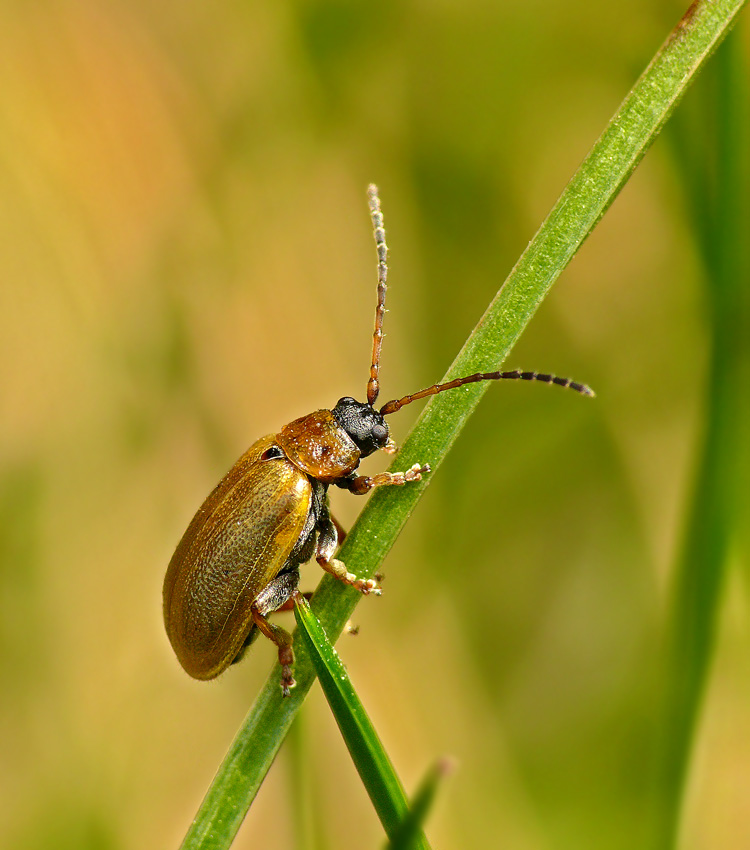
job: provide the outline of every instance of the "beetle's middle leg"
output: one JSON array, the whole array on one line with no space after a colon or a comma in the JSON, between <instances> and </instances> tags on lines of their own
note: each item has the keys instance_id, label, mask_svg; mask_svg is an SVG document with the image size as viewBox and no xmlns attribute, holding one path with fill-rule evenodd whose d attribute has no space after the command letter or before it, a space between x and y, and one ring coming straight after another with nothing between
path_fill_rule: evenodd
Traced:
<instances>
[{"instance_id":1,"label":"beetle's middle leg","mask_svg":"<svg viewBox=\"0 0 750 850\"><path fill-rule=\"evenodd\" d=\"M278 647L278 656L282 671L281 684L283 696L290 697L290 690L295 684L291 668L294 661L294 656L292 647L293 639L291 634L281 627L268 621L267 616L281 607L297 592L299 583L299 570L295 569L275 577L261 592L252 603L251 610L253 622L261 632Z\"/></svg>"},{"instance_id":2,"label":"beetle's middle leg","mask_svg":"<svg viewBox=\"0 0 750 850\"><path fill-rule=\"evenodd\" d=\"M340 546L344 541L347 535L347 532L334 516L329 512L329 517L335 528L337 536L337 545Z\"/></svg>"},{"instance_id":3,"label":"beetle's middle leg","mask_svg":"<svg viewBox=\"0 0 750 850\"><path fill-rule=\"evenodd\" d=\"M371 594L380 595L381 591L374 579L362 579L349 572L343 562L333 557L339 543L338 530L338 525L327 511L318 519L318 537L316 546L315 557L319 565L326 571L344 583L354 587L365 595Z\"/></svg>"}]
</instances>

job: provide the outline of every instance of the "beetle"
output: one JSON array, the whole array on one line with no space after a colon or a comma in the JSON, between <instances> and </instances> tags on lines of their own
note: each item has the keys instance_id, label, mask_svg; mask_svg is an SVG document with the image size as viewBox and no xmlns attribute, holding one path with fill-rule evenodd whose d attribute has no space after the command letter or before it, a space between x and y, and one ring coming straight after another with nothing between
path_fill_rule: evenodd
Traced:
<instances>
[{"instance_id":1,"label":"beetle","mask_svg":"<svg viewBox=\"0 0 750 850\"><path fill-rule=\"evenodd\" d=\"M391 400L376 410L385 307L388 253L377 186L369 185L368 196L378 259L377 304L366 403L347 397L341 398L332 409L317 410L288 424L278 433L262 437L243 454L203 503L181 539L167 568L163 592L164 618L167 635L184 670L197 680L213 679L238 660L258 633L266 635L278 648L283 696L288 696L294 684L292 634L267 619L272 612L289 606L299 587L299 567L313 557L323 569L364 594L381 594L376 580L354 576L335 555L341 533L329 510L327 491L331 484L361 496L380 486L399 486L419 480L431 470L428 464L415 464L404 472L385 472L369 477L356 474L360 461L378 450L395 452L386 417L419 399L474 382L505 379L535 381L559 385L591 397L595 393L583 384L548 374L515 370L473 374Z\"/></svg>"}]
</instances>

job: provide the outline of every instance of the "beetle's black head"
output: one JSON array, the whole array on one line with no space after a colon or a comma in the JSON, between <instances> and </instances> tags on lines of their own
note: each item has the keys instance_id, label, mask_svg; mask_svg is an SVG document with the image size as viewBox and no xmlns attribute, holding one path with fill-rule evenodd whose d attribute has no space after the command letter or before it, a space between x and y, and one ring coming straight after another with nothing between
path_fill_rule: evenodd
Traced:
<instances>
[{"instance_id":1,"label":"beetle's black head","mask_svg":"<svg viewBox=\"0 0 750 850\"><path fill-rule=\"evenodd\" d=\"M386 446L389 435L389 430L383 416L370 405L366 403L361 403L350 397L344 397L338 401L332 412L337 421L359 449L363 458Z\"/></svg>"}]
</instances>

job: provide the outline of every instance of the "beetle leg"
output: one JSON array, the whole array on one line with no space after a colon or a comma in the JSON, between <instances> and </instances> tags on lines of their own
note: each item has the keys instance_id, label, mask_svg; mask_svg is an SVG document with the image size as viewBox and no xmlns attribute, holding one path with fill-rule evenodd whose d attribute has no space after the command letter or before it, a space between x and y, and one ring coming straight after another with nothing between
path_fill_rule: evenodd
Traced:
<instances>
[{"instance_id":1,"label":"beetle leg","mask_svg":"<svg viewBox=\"0 0 750 850\"><path fill-rule=\"evenodd\" d=\"M337 534L338 541L338 545L344 542L347 535L346 531L336 519L332 514L329 514L330 519L334 526Z\"/></svg>"},{"instance_id":2,"label":"beetle leg","mask_svg":"<svg viewBox=\"0 0 750 850\"><path fill-rule=\"evenodd\" d=\"M294 656L292 646L292 635L280 626L271 623L254 609L252 610L253 621L260 631L278 647L278 656L282 671L281 683L282 693L284 697L290 696L290 690L296 683L293 677L291 668L294 661Z\"/></svg>"},{"instance_id":3,"label":"beetle leg","mask_svg":"<svg viewBox=\"0 0 750 850\"><path fill-rule=\"evenodd\" d=\"M374 579L362 579L349 572L343 562L334 558L328 560L318 557L317 562L323 569L344 583L356 588L364 595L381 595L381 590Z\"/></svg>"},{"instance_id":4,"label":"beetle leg","mask_svg":"<svg viewBox=\"0 0 750 850\"><path fill-rule=\"evenodd\" d=\"M318 537L315 555L318 564L325 570L344 583L353 586L365 595L371 594L380 595L381 591L374 579L362 579L349 572L343 562L333 557L338 545L338 538L337 529L330 515L327 513L318 520Z\"/></svg>"},{"instance_id":5,"label":"beetle leg","mask_svg":"<svg viewBox=\"0 0 750 850\"><path fill-rule=\"evenodd\" d=\"M395 485L400 486L409 482L421 480L422 475L431 472L429 465L421 465L417 463L405 472L394 473L384 472L371 477L367 476L355 476L337 481L337 485L344 488L357 495L364 495L375 487Z\"/></svg>"},{"instance_id":6,"label":"beetle leg","mask_svg":"<svg viewBox=\"0 0 750 850\"><path fill-rule=\"evenodd\" d=\"M267 615L277 610L289 600L297 590L299 582L299 573L296 569L290 572L283 573L271 581L256 598L252 604L251 611L253 622L261 632L278 647L279 662L282 668L281 687L284 698L290 696L290 690L295 684L291 669L294 659L292 645L293 639L291 634L281 627L268 621Z\"/></svg>"},{"instance_id":7,"label":"beetle leg","mask_svg":"<svg viewBox=\"0 0 750 850\"><path fill-rule=\"evenodd\" d=\"M285 612L294 610L295 601L294 596L282 604L279 608L275 609L276 612ZM313 591L308 591L300 594L303 598L309 602L313 595Z\"/></svg>"}]
</instances>

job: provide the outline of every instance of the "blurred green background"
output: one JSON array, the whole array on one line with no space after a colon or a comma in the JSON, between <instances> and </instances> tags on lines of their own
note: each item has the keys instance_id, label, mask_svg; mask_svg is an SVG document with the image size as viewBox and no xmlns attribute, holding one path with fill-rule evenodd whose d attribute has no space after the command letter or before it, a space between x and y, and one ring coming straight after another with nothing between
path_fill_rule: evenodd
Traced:
<instances>
[{"instance_id":1,"label":"blurred green background","mask_svg":"<svg viewBox=\"0 0 750 850\"><path fill-rule=\"evenodd\" d=\"M437 380L635 78L684 11L685 0L383 3L367 7L338 0L286 2L3 2L0 15L0 846L11 848L166 848L178 845L217 765L274 660L273 646L259 641L245 661L211 684L193 682L182 672L168 645L161 622L161 582L173 548L203 497L251 442L303 414L365 389L375 300L375 256L364 191L370 180L379 183L391 251L389 304L382 370L384 400ZM457 761L427 825L434 847L633 848L647 831L660 635L695 465L708 360L705 277L669 131L657 144L540 310L506 367L555 371L595 386L597 401L539 386L506 384L491 389L385 564L385 594L358 607L359 638L341 638L340 651L408 790L442 753ZM750 680L747 573L735 569L727 584L717 650L689 779L681 847L745 849L750 833ZM302 719L321 847L381 847L382 832L320 695L314 688ZM296 847L289 754L283 748L235 843L237 847ZM333 510L349 526L363 502L336 491ZM395 439L403 439L416 410L392 419ZM695 112L704 78L679 109ZM306 590L319 581L315 565L303 573ZM747 20L734 36L749 45Z\"/></svg>"}]
</instances>

